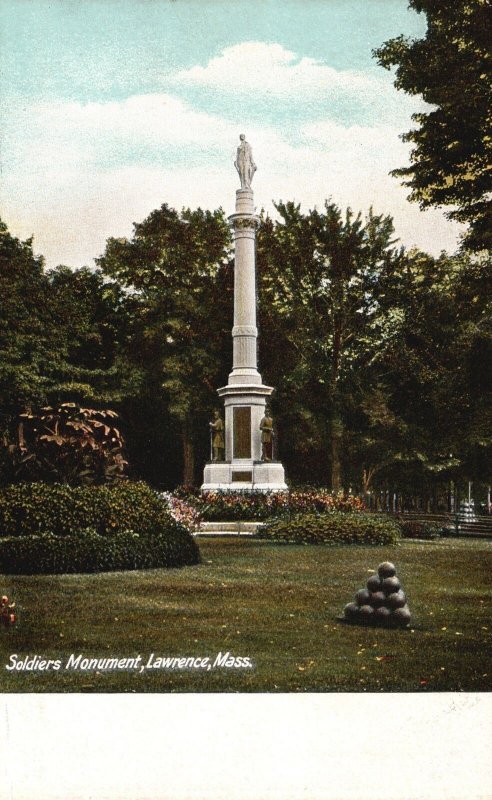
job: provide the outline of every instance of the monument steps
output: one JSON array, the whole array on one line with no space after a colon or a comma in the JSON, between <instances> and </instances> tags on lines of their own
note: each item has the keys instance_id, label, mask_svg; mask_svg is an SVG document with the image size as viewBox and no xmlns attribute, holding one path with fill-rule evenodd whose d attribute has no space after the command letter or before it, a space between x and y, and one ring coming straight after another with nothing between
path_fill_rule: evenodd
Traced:
<instances>
[{"instance_id":1,"label":"monument steps","mask_svg":"<svg viewBox=\"0 0 492 800\"><path fill-rule=\"evenodd\" d=\"M252 521L232 521L218 522L210 521L208 522L202 522L198 531L195 532L194 536L255 536L259 528L265 523Z\"/></svg>"}]
</instances>

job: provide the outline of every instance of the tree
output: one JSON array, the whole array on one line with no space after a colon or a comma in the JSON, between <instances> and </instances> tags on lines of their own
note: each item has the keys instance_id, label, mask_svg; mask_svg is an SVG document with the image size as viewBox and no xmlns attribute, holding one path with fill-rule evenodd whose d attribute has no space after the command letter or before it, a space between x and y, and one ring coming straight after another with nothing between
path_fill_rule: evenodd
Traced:
<instances>
[{"instance_id":1,"label":"tree","mask_svg":"<svg viewBox=\"0 0 492 800\"><path fill-rule=\"evenodd\" d=\"M5 224L0 221L0 417L2 429L18 411L20 406L32 401L43 401L51 381L55 346L55 333L50 325L49 313L47 309L49 293L43 269L43 259L33 255L32 238L22 242L10 234Z\"/></svg>"},{"instance_id":2,"label":"tree","mask_svg":"<svg viewBox=\"0 0 492 800\"><path fill-rule=\"evenodd\" d=\"M392 218L375 215L371 210L365 220L348 209L344 214L335 204L326 201L323 212L313 210L304 215L297 204L277 203L280 221L264 220L259 232L258 253L260 288L260 321L263 341L266 330L277 324L281 327L282 359L279 360L274 336L268 335L269 346L262 345L263 354L267 356L266 374L269 381L276 370L280 397L296 393L299 400L296 410L298 414L297 437L308 445L325 429L328 442L330 481L333 491L339 491L342 483L342 449L348 405L355 389L353 376L357 369L366 382L356 390L366 392L369 381L375 378L367 369L363 372L374 352L377 330L373 323L378 309L378 296L384 275L393 270L401 257L400 251L394 248Z\"/></svg>"},{"instance_id":3,"label":"tree","mask_svg":"<svg viewBox=\"0 0 492 800\"><path fill-rule=\"evenodd\" d=\"M401 137L414 144L410 166L394 170L392 174L404 178L404 184L411 188L410 199L418 202L421 207L452 205L449 218L469 224L463 243L471 250L491 249L492 243L492 172L490 167L492 152L492 79L490 44L492 40L492 17L489 0L410 0L409 6L427 17L427 31L424 39L410 40L400 36L387 42L374 53L381 65L388 69L396 65L395 86L413 95L419 95L434 108L425 113L416 114L412 117L418 126Z\"/></svg>"},{"instance_id":4,"label":"tree","mask_svg":"<svg viewBox=\"0 0 492 800\"><path fill-rule=\"evenodd\" d=\"M292 479L326 481L327 473L335 489L342 481L344 488L409 490L411 494L432 493L437 485L490 479L492 475L491 409L492 339L491 277L490 264L485 258L463 254L436 258L416 250L408 252L393 247L391 219L369 214L366 221L327 203L324 212L301 213L298 206L279 204L280 220L263 219L258 238L261 368L266 381L277 387L274 406L283 458Z\"/></svg>"},{"instance_id":5,"label":"tree","mask_svg":"<svg viewBox=\"0 0 492 800\"><path fill-rule=\"evenodd\" d=\"M411 251L387 278L380 296L379 315L382 338L387 343L376 351L373 363L375 371L383 377L391 410L399 420L399 459L390 466L393 483L397 479L429 486L439 481L491 480L492 475L492 441L490 434L492 423L492 404L490 376L492 369L492 308L490 302L491 270L488 261L463 254L452 257L445 254L436 259L418 251ZM391 320L391 337L386 336L383 326ZM390 472L383 465L382 477L389 480ZM385 438L379 430L377 438L381 444Z\"/></svg>"},{"instance_id":6,"label":"tree","mask_svg":"<svg viewBox=\"0 0 492 800\"><path fill-rule=\"evenodd\" d=\"M65 266L60 266L46 274L49 291L49 308L51 324L58 332L57 347L60 356L56 372L57 383L50 389L49 399L52 404L67 398L85 403L116 404L124 397L124 385L128 378L127 364L122 364L122 352L129 329L128 301L123 291L117 284L106 279L100 271L84 268L73 270Z\"/></svg>"},{"instance_id":7,"label":"tree","mask_svg":"<svg viewBox=\"0 0 492 800\"><path fill-rule=\"evenodd\" d=\"M117 279L131 294L133 306L133 329L126 354L141 369L143 382L154 387L156 403L164 398L169 412L181 427L183 467L183 483L191 485L194 481L197 420L216 403L216 390L224 371L224 354L227 350L232 322L232 298L225 268L229 261L230 231L221 209L214 212L185 209L179 213L165 204L141 223L135 224L133 239L108 239L105 253L98 261L103 273Z\"/></svg>"},{"instance_id":8,"label":"tree","mask_svg":"<svg viewBox=\"0 0 492 800\"><path fill-rule=\"evenodd\" d=\"M117 367L125 329L124 297L118 287L104 280L101 274L85 269L74 271L62 266L46 274L42 257L34 256L31 238L23 242L11 235L4 223L0 222L0 434L2 445L0 471L5 481L11 475L7 453L20 413L47 403L59 404L65 402L112 404L118 397L122 378Z\"/></svg>"}]
</instances>

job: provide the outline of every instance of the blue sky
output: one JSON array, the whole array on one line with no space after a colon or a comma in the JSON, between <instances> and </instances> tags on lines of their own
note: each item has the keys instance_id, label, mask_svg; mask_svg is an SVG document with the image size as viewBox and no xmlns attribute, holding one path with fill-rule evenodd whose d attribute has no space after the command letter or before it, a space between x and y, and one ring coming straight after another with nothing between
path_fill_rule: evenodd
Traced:
<instances>
[{"instance_id":1,"label":"blue sky","mask_svg":"<svg viewBox=\"0 0 492 800\"><path fill-rule=\"evenodd\" d=\"M404 0L89 0L0 0L2 215L14 234L24 237L34 234L35 250L46 256L47 264L90 265L103 250L107 236L131 236L132 226L165 201L172 205L232 208L237 179L232 163L239 133L245 131L259 165L254 184L256 204L271 210L271 199L295 199L307 209L330 197L343 206L394 214L397 235L408 246L417 245L434 253L455 247L458 230L437 209L424 213L406 201L406 191L387 172L407 161L409 148L398 137L411 126L410 113L422 108L419 100L395 91L390 75L372 59L371 50L393 35L422 36L426 20L407 10Z\"/></svg>"}]
</instances>

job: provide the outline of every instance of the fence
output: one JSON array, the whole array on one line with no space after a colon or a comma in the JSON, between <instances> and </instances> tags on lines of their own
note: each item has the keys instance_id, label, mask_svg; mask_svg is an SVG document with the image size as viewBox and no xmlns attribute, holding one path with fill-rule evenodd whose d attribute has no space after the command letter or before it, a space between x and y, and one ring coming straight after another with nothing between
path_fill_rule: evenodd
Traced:
<instances>
[{"instance_id":1,"label":"fence","mask_svg":"<svg viewBox=\"0 0 492 800\"><path fill-rule=\"evenodd\" d=\"M492 516L487 514L481 515L475 513L468 510L454 514L450 513L436 514L421 512L396 512L391 510L386 512L397 518L401 521L420 522L440 528L447 535L456 536L488 537L492 538Z\"/></svg>"}]
</instances>

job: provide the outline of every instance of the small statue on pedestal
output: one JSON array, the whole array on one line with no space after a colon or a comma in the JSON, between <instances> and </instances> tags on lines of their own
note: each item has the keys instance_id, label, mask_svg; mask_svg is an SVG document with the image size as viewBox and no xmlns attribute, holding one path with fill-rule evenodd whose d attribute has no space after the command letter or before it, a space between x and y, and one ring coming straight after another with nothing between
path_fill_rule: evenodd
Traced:
<instances>
[{"instance_id":1,"label":"small statue on pedestal","mask_svg":"<svg viewBox=\"0 0 492 800\"><path fill-rule=\"evenodd\" d=\"M270 414L270 409L267 405L265 409L265 414L260 423L262 450L262 461L273 461L273 439L274 435L273 426L273 420Z\"/></svg>"},{"instance_id":2,"label":"small statue on pedestal","mask_svg":"<svg viewBox=\"0 0 492 800\"><path fill-rule=\"evenodd\" d=\"M218 410L214 411L214 421L210 422L209 425L211 430L213 462L224 461L225 452L224 429L224 425Z\"/></svg>"}]
</instances>

